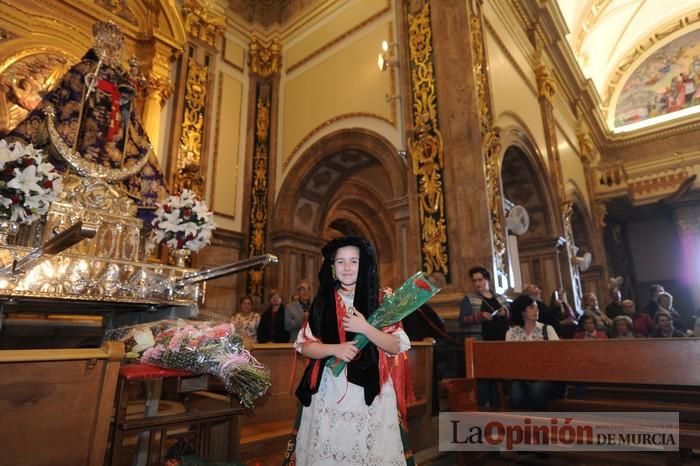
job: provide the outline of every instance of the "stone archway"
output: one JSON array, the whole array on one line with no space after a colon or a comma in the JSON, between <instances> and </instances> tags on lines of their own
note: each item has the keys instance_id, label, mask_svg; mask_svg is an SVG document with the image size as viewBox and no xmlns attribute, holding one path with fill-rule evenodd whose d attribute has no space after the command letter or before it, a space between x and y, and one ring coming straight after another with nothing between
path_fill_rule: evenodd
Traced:
<instances>
[{"instance_id":1,"label":"stone archway","mask_svg":"<svg viewBox=\"0 0 700 466\"><path fill-rule=\"evenodd\" d=\"M280 256L280 266L268 278L270 286L279 288L288 295L299 278L309 278L314 286L320 262L319 248L329 239L346 234L361 234L375 243L378 252L382 282L393 287L406 273L405 261L402 254L408 226L407 176L408 168L392 145L380 135L365 129L346 129L325 136L310 147L291 168L280 188L272 213L270 228L271 249Z\"/></svg>"},{"instance_id":2,"label":"stone archway","mask_svg":"<svg viewBox=\"0 0 700 466\"><path fill-rule=\"evenodd\" d=\"M524 235L517 237L517 261L520 268L521 284L536 283L543 291L543 299L547 300L551 292L557 287L560 280L555 247L558 237L560 219L554 196L547 180L547 171L542 158L531 141L520 128L512 127L502 130L504 151L501 163L501 177L504 197L512 203L522 205L527 209L530 220L530 227Z\"/></svg>"}]
</instances>

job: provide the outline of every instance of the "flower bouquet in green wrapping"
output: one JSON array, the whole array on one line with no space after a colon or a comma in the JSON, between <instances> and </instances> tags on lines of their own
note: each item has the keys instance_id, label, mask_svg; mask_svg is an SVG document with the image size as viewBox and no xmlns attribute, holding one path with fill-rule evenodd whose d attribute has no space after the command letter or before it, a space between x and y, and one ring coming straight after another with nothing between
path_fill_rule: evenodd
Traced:
<instances>
[{"instance_id":1,"label":"flower bouquet in green wrapping","mask_svg":"<svg viewBox=\"0 0 700 466\"><path fill-rule=\"evenodd\" d=\"M374 327L380 329L397 323L412 313L440 291L427 277L421 270L409 278L392 294L385 297L379 307L369 316L368 323ZM335 377L339 375L347 363L332 356L325 364L330 368ZM370 342L364 334L357 334L355 338L355 345L361 350Z\"/></svg>"}]
</instances>

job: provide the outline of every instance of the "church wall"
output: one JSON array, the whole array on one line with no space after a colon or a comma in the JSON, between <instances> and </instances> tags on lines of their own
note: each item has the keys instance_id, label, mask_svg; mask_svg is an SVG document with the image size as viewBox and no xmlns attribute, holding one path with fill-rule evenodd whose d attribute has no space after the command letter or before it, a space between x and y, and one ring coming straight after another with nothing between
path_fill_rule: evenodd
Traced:
<instances>
[{"instance_id":1,"label":"church wall","mask_svg":"<svg viewBox=\"0 0 700 466\"><path fill-rule=\"evenodd\" d=\"M285 72L281 78L277 155L278 159L275 189L279 189L297 157L322 137L340 129L359 127L369 129L383 136L398 148L402 146L399 130L398 100L386 101L386 96L395 94L395 73L392 67L384 72L380 71L376 64L381 42L385 40L393 41L393 28L389 9L381 9L377 13L377 6L385 2L352 2L361 11L353 10L346 19L344 10L339 10L340 16L331 15L331 23L343 30L349 28L348 18L355 18L358 23L342 34L333 38L328 42L318 42L328 37L325 24L318 29L309 26L305 35L293 39L288 47L283 45ZM298 59L304 51L313 50L304 58Z\"/></svg>"},{"instance_id":2,"label":"church wall","mask_svg":"<svg viewBox=\"0 0 700 466\"><path fill-rule=\"evenodd\" d=\"M589 196L586 187L586 180L584 170L577 150L575 144L575 139L571 139L570 135L558 124L557 133L558 149L563 170L565 186L568 185L567 181L573 182L583 196L588 206ZM567 199L572 200L572 192L567 191ZM560 119L557 123L562 123Z\"/></svg>"},{"instance_id":3,"label":"church wall","mask_svg":"<svg viewBox=\"0 0 700 466\"><path fill-rule=\"evenodd\" d=\"M507 30L496 15L487 17L488 24L492 24L492 28L487 26L486 41L494 111L496 117L495 124L501 126L509 119L507 115L515 115L518 127L523 125L542 156L546 154L546 145L540 108L534 83L535 79L526 59L511 36L507 34L499 35L495 32ZM548 160L545 155L542 160L547 166Z\"/></svg>"},{"instance_id":4,"label":"church wall","mask_svg":"<svg viewBox=\"0 0 700 466\"><path fill-rule=\"evenodd\" d=\"M294 68L298 66L309 56L317 52L327 44L332 44L338 37L353 31L357 27L389 11L391 2L387 0L355 0L351 2L347 2L346 6L332 13L314 25L306 29L303 36L291 41L285 51L285 65L287 69Z\"/></svg>"},{"instance_id":5,"label":"church wall","mask_svg":"<svg viewBox=\"0 0 700 466\"><path fill-rule=\"evenodd\" d=\"M242 40L231 33L225 37L223 47L217 62L217 72L215 85L211 88L213 92L212 101L215 106L213 113L215 120L211 126L209 135L212 141L210 155L212 162L208 165L207 188L209 207L214 212L217 227L231 231L240 232L243 228L243 208L245 184L245 160L247 151L246 140L248 107L249 81L244 72L245 66L246 49Z\"/></svg>"}]
</instances>

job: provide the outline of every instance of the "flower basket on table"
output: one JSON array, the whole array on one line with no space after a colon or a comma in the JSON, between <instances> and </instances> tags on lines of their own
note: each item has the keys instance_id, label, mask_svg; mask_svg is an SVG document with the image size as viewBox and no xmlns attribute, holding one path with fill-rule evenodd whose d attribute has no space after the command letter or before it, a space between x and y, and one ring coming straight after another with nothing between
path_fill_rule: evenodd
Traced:
<instances>
[{"instance_id":1,"label":"flower basket on table","mask_svg":"<svg viewBox=\"0 0 700 466\"><path fill-rule=\"evenodd\" d=\"M43 152L35 148L30 144L26 146L18 142L8 143L4 139L0 141L0 240L4 243L8 234L16 234L19 224L28 224L37 220L47 213L51 204L55 200L62 189L62 177L55 171L55 167L45 160Z\"/></svg>"},{"instance_id":2,"label":"flower basket on table","mask_svg":"<svg viewBox=\"0 0 700 466\"><path fill-rule=\"evenodd\" d=\"M175 196L171 195L164 202L156 204L155 217L152 222L157 243L163 242L167 245L174 257L176 265L185 266L190 252L197 252L210 242L215 225L212 214L204 201L197 199L196 195L190 190L183 190L182 194Z\"/></svg>"},{"instance_id":3,"label":"flower basket on table","mask_svg":"<svg viewBox=\"0 0 700 466\"><path fill-rule=\"evenodd\" d=\"M227 391L239 398L241 404L248 408L253 407L255 401L266 393L271 383L268 369L257 361L244 347L242 339L236 334L233 324L224 323L193 321L179 319L160 321L119 328L107 332L107 339L124 341L127 357L146 363L168 368L188 370L195 374L211 374L219 377L224 381Z\"/></svg>"},{"instance_id":4,"label":"flower basket on table","mask_svg":"<svg viewBox=\"0 0 700 466\"><path fill-rule=\"evenodd\" d=\"M380 329L397 323L409 315L440 291L427 277L421 270L409 278L396 290L390 295L385 297L378 308L368 317L368 322L376 328ZM332 356L325 364L330 368L335 376L339 375L347 363ZM362 350L370 341L364 334L357 334L355 338L355 345Z\"/></svg>"}]
</instances>

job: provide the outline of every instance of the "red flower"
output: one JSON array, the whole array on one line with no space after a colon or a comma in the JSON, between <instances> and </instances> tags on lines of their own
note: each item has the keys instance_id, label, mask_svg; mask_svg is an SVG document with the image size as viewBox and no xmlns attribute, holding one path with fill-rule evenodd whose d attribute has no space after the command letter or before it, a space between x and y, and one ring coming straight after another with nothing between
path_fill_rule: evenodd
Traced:
<instances>
[{"instance_id":1,"label":"red flower","mask_svg":"<svg viewBox=\"0 0 700 466\"><path fill-rule=\"evenodd\" d=\"M424 290L429 292L433 290L432 289L430 285L424 280L420 278L419 278L414 281L415 285L420 288Z\"/></svg>"}]
</instances>

